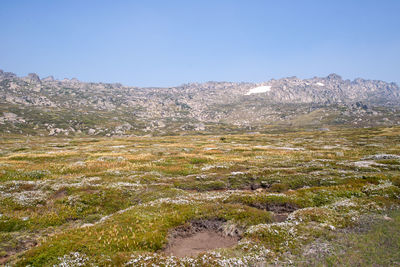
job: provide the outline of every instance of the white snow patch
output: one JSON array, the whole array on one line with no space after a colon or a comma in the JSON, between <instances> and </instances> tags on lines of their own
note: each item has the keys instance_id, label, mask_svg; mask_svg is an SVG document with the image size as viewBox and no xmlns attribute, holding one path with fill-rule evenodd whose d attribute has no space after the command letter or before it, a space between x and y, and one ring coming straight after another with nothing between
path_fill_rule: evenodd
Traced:
<instances>
[{"instance_id":1,"label":"white snow patch","mask_svg":"<svg viewBox=\"0 0 400 267\"><path fill-rule=\"evenodd\" d=\"M316 85L321 86L325 86L325 84L318 82L317 81Z\"/></svg>"},{"instance_id":2,"label":"white snow patch","mask_svg":"<svg viewBox=\"0 0 400 267\"><path fill-rule=\"evenodd\" d=\"M245 95L248 95L258 93L263 93L267 92L271 90L271 86L258 86L260 87L256 87L249 90Z\"/></svg>"}]
</instances>

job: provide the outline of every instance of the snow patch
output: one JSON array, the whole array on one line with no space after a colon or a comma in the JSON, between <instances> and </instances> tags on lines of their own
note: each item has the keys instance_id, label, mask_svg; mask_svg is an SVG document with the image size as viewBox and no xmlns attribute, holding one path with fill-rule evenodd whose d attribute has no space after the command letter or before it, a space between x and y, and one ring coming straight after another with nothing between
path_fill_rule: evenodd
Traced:
<instances>
[{"instance_id":1,"label":"snow patch","mask_svg":"<svg viewBox=\"0 0 400 267\"><path fill-rule=\"evenodd\" d=\"M245 95L249 95L257 93L263 93L267 92L271 90L271 86L258 86L260 87L256 87L249 90Z\"/></svg>"},{"instance_id":2,"label":"snow patch","mask_svg":"<svg viewBox=\"0 0 400 267\"><path fill-rule=\"evenodd\" d=\"M317 82L316 85L320 86L324 86L326 85L320 82Z\"/></svg>"}]
</instances>

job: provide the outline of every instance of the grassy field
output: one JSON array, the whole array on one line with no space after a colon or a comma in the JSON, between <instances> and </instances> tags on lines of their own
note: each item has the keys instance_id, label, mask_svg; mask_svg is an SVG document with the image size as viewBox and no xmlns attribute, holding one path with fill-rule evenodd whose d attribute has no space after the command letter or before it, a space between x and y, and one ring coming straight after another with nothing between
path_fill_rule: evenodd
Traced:
<instances>
[{"instance_id":1,"label":"grassy field","mask_svg":"<svg viewBox=\"0 0 400 267\"><path fill-rule=\"evenodd\" d=\"M289 265L398 265L400 261L399 248L400 160L394 156L387 158L372 157L379 154L400 155L400 127L386 128L345 129L264 134L206 135L158 137L111 137L87 138L6 136L0 139L0 264L16 266L50 266L56 264L63 266L148 266L152 264L164 266L261 266L266 264ZM203 253L194 257L179 258L163 254L171 230L196 220L222 220L225 233L241 236L237 246ZM373 247L380 244L382 249Z\"/></svg>"}]
</instances>

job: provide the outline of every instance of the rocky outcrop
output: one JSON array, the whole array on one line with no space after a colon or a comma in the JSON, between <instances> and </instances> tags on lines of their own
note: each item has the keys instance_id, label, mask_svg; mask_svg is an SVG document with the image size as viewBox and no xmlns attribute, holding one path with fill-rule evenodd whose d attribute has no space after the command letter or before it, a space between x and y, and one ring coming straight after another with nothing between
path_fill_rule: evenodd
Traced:
<instances>
[{"instance_id":1,"label":"rocky outcrop","mask_svg":"<svg viewBox=\"0 0 400 267\"><path fill-rule=\"evenodd\" d=\"M41 83L41 81L39 77L36 73L29 73L27 77L28 82L31 83Z\"/></svg>"},{"instance_id":2,"label":"rocky outcrop","mask_svg":"<svg viewBox=\"0 0 400 267\"><path fill-rule=\"evenodd\" d=\"M44 78L41 80L44 82L53 82L55 80L53 76L49 76Z\"/></svg>"},{"instance_id":3,"label":"rocky outcrop","mask_svg":"<svg viewBox=\"0 0 400 267\"><path fill-rule=\"evenodd\" d=\"M393 159L400 160L400 155L386 154L375 154L377 155L373 155L362 158L364 160L380 160Z\"/></svg>"},{"instance_id":4,"label":"rocky outcrop","mask_svg":"<svg viewBox=\"0 0 400 267\"><path fill-rule=\"evenodd\" d=\"M376 124L396 124L399 119L400 89L397 84L358 78L352 81L346 80L336 74L331 74L326 77L317 77L306 79L292 77L257 83L212 82L198 83L191 83L169 88L149 88L129 87L116 83L115 84L82 82L75 78L71 79L56 80L51 76L41 79L37 74L31 73L24 77L18 77L14 74L0 70L0 105L7 107L12 106L18 109L34 109L36 114L29 112L22 116L35 125L47 123L54 124L54 129L73 129L94 135L102 133L119 135L140 130L150 132L155 130L168 132L185 131L206 131L209 123L251 128L255 125L283 123L296 125L311 124L322 126L326 123L340 124L349 123L361 125L368 120ZM50 121L38 122L43 114L47 114ZM65 133L60 130L53 130L51 134ZM105 127L104 122L110 125Z\"/></svg>"}]
</instances>

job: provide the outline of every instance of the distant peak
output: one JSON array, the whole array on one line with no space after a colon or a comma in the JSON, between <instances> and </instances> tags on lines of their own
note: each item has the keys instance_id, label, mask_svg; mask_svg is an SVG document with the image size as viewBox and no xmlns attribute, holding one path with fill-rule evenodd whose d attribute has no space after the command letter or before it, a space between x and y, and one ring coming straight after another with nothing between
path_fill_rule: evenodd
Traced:
<instances>
[{"instance_id":1,"label":"distant peak","mask_svg":"<svg viewBox=\"0 0 400 267\"><path fill-rule=\"evenodd\" d=\"M328 75L327 78L327 79L334 80L342 80L342 77L339 75L335 73L332 73Z\"/></svg>"},{"instance_id":2,"label":"distant peak","mask_svg":"<svg viewBox=\"0 0 400 267\"><path fill-rule=\"evenodd\" d=\"M16 74L15 74L11 72L5 72L2 70L0 70L0 77L5 78L13 78L17 77Z\"/></svg>"},{"instance_id":3,"label":"distant peak","mask_svg":"<svg viewBox=\"0 0 400 267\"><path fill-rule=\"evenodd\" d=\"M27 77L30 82L38 83L42 82L41 81L39 77L36 73L29 73L27 76Z\"/></svg>"},{"instance_id":4,"label":"distant peak","mask_svg":"<svg viewBox=\"0 0 400 267\"><path fill-rule=\"evenodd\" d=\"M28 77L33 78L35 78L40 79L38 75L35 73L30 73L29 72Z\"/></svg>"},{"instance_id":5,"label":"distant peak","mask_svg":"<svg viewBox=\"0 0 400 267\"><path fill-rule=\"evenodd\" d=\"M54 81L55 80L53 76L49 76L43 79L41 80L46 81Z\"/></svg>"}]
</instances>

